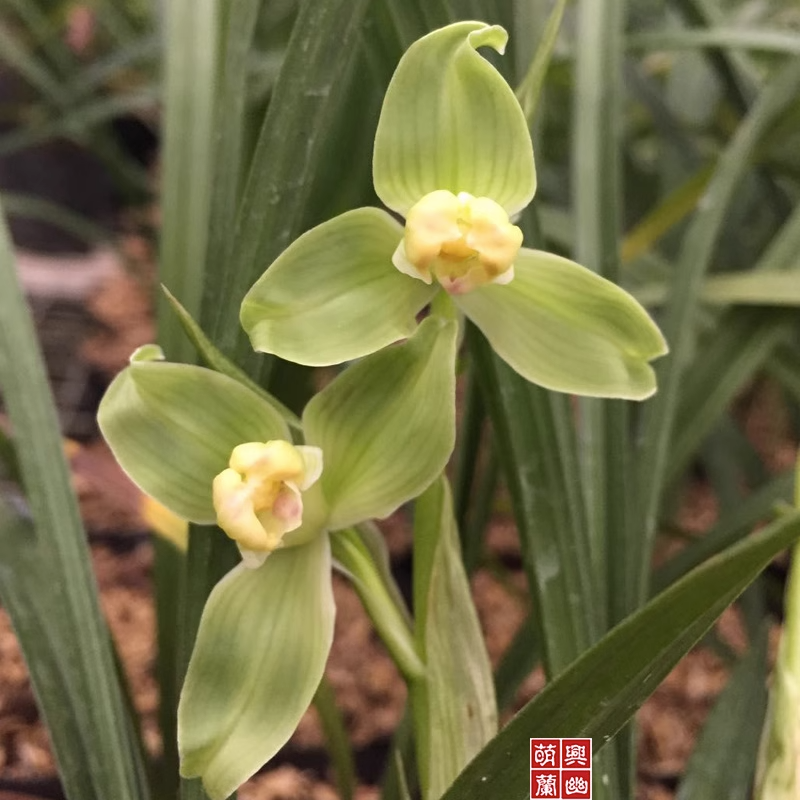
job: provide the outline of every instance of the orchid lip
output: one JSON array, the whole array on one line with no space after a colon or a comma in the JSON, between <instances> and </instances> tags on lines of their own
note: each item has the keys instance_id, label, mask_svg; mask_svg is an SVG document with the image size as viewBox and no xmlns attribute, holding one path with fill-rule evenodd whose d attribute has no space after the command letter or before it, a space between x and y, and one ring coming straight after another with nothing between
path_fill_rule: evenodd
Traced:
<instances>
[{"instance_id":1,"label":"orchid lip","mask_svg":"<svg viewBox=\"0 0 800 800\"><path fill-rule=\"evenodd\" d=\"M303 524L303 505L302 492L319 478L322 468L322 454L319 448L293 445L283 440L273 440L266 442L248 442L234 447L229 460L229 466L214 478L212 490L218 525L237 543L248 566L258 566L273 551L284 546L283 537Z\"/></svg>"},{"instance_id":2,"label":"orchid lip","mask_svg":"<svg viewBox=\"0 0 800 800\"><path fill-rule=\"evenodd\" d=\"M513 264L522 242L522 231L510 223L508 215L502 207L490 198L474 196L466 192L455 194L446 190L437 190L420 199L408 212L404 236L391 260L399 271L430 284L434 277L449 294L462 294L489 283L507 283L513 279Z\"/></svg>"}]
</instances>

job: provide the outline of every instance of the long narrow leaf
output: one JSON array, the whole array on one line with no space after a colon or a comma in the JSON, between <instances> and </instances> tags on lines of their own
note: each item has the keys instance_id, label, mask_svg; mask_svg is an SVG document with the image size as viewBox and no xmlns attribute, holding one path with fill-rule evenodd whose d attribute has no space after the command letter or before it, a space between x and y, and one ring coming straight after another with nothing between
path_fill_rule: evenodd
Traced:
<instances>
[{"instance_id":1,"label":"long narrow leaf","mask_svg":"<svg viewBox=\"0 0 800 800\"><path fill-rule=\"evenodd\" d=\"M69 800L101 800L112 797L122 800L144 800L149 796L141 756L136 746L117 675L109 634L100 611L90 556L64 456L61 436L31 318L15 273L13 254L4 223L0 219L0 386L14 431L18 462L33 520L33 527L8 521L0 538L1 594L8 605L24 652L31 666L36 694L45 719L52 721L51 736ZM58 622L58 635L64 645L64 652L45 639L43 614ZM74 718L74 727L58 727L68 705ZM64 693L53 691L48 682L50 676L63 683Z\"/></svg>"},{"instance_id":2,"label":"long narrow leaf","mask_svg":"<svg viewBox=\"0 0 800 800\"><path fill-rule=\"evenodd\" d=\"M728 514L722 517L717 524L700 538L692 542L656 571L653 578L653 594L662 591L706 560L734 544L748 534L757 523L772 517L775 506L791 502L794 482L794 472L787 472L777 476L755 492Z\"/></svg>"},{"instance_id":3,"label":"long narrow leaf","mask_svg":"<svg viewBox=\"0 0 800 800\"><path fill-rule=\"evenodd\" d=\"M766 710L767 696L766 692L768 629L764 624L749 651L737 666L709 716L696 745L678 790L676 800L748 800L751 796L751 787L762 724Z\"/></svg>"},{"instance_id":4,"label":"long narrow leaf","mask_svg":"<svg viewBox=\"0 0 800 800\"><path fill-rule=\"evenodd\" d=\"M329 157L326 134L348 92L358 50L358 36L367 5L366 0L332 0L323 4L307 0L302 5L252 160L233 235L233 249L224 268L215 275L215 293L209 288L200 323L224 353L239 363L249 364L248 372L255 378L257 359L243 330L236 323L242 298L255 280L284 248L315 220L309 219L309 207L319 199L314 197L315 177Z\"/></svg>"},{"instance_id":5,"label":"long narrow leaf","mask_svg":"<svg viewBox=\"0 0 800 800\"><path fill-rule=\"evenodd\" d=\"M528 762L531 737L592 737L596 753L629 719L684 654L700 639L722 612L779 552L800 538L800 512L793 512L731 549L704 564L622 622L535 697L466 768L442 800L493 800L498 797L519 800L530 796Z\"/></svg>"},{"instance_id":6,"label":"long narrow leaf","mask_svg":"<svg viewBox=\"0 0 800 800\"><path fill-rule=\"evenodd\" d=\"M219 100L214 123L216 131L212 166L214 185L210 203L209 230L207 246L207 262L210 270L221 269L233 245L231 234L241 193L241 182L244 171L244 134L247 105L247 67L261 0L234 0L226 10L227 20L224 51L221 59ZM216 283L213 279L206 282L206 292L216 292Z\"/></svg>"},{"instance_id":7,"label":"long narrow leaf","mask_svg":"<svg viewBox=\"0 0 800 800\"><path fill-rule=\"evenodd\" d=\"M625 43L629 49L657 50L676 50L708 47L752 50L800 55L800 36L780 30L763 30L748 28L711 28L706 29L672 30L660 31L656 33L641 33L628 38Z\"/></svg>"},{"instance_id":8,"label":"long narrow leaf","mask_svg":"<svg viewBox=\"0 0 800 800\"><path fill-rule=\"evenodd\" d=\"M681 475L709 432L739 391L762 365L780 342L786 340L794 328L795 315L787 311L756 309L747 309L724 316L717 336L702 345L702 354L687 372L681 392L674 437L665 479L670 484Z\"/></svg>"},{"instance_id":9,"label":"long narrow leaf","mask_svg":"<svg viewBox=\"0 0 800 800\"><path fill-rule=\"evenodd\" d=\"M221 8L219 0L178 0L167 5L165 24L165 105L162 204L163 217L160 247L160 279L181 301L191 315L199 315L205 272L206 243L214 173L213 150L213 132L216 92L218 37ZM160 678L168 687L163 696L161 716L170 720L172 731L177 713L176 702L194 641L201 610L212 584L203 573L190 569L198 558L198 548L203 554L214 545L207 533L191 530L188 559L164 558L163 549L156 552L163 557L156 570L158 576L156 606L160 640L177 636L177 645L160 651ZM162 296L158 305L159 341L172 360L193 362L195 357L191 343L183 334L180 321ZM178 763L177 736L165 741L165 765L173 771ZM199 783L181 780L181 798L205 798ZM176 609L175 587L181 587Z\"/></svg>"},{"instance_id":10,"label":"long narrow leaf","mask_svg":"<svg viewBox=\"0 0 800 800\"><path fill-rule=\"evenodd\" d=\"M160 275L162 282L195 319L199 317L205 267L205 259L214 172L212 157L217 68L218 33L221 10L219 0L175 0L167 5L165 49L166 69L162 204L163 217L160 252ZM158 319L160 342L172 361L187 361L193 358L190 344L181 336L179 322L168 309L165 300L161 298Z\"/></svg>"},{"instance_id":11,"label":"long narrow leaf","mask_svg":"<svg viewBox=\"0 0 800 800\"><path fill-rule=\"evenodd\" d=\"M516 92L524 113L530 126L538 107L544 83L553 53L561 23L568 0L557 0L549 15L534 56L526 73ZM522 32L518 28L517 35Z\"/></svg>"}]
</instances>

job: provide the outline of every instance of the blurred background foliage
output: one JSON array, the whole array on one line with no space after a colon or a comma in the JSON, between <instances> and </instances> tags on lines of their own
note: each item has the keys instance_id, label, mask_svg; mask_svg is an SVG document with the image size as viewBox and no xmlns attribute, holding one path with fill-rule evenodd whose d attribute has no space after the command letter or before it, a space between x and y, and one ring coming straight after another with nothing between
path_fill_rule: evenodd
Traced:
<instances>
[{"instance_id":1,"label":"blurred background foliage","mask_svg":"<svg viewBox=\"0 0 800 800\"><path fill-rule=\"evenodd\" d=\"M659 365L660 393L641 409L603 401L572 403L506 375L470 330L464 358L463 422L453 473L455 507L468 568L482 562L484 533L493 509L510 501L517 518L534 609L497 672L498 697L505 706L536 662L554 676L618 621L714 554L724 552L791 499L791 468L747 435L742 409L766 394L795 442L800 424L800 7L791 0L574 0L566 4L532 125L540 189L522 223L531 244L567 255L621 283L643 301L665 329L673 354ZM506 56L487 55L515 87L521 85L554 4L545 0L307 0L199 2L0 0L0 191L18 246L27 244L30 224L47 226L54 250L113 241L121 213L161 200L161 254L160 275L220 348L291 407L300 409L312 390L310 371L252 354L235 321L242 293L286 244L309 227L349 207L378 203L371 186L371 147L383 94L402 50L421 34L454 19L476 18L503 25L512 33ZM780 617L785 568L773 565L739 601L754 649L740 662L729 694L722 696L678 797L730 797L753 776L758 735L722 738L739 698L757 731L765 709L763 619ZM179 679L205 595L229 562L224 541L188 553L189 568L162 555L157 577L162 638L181 638L176 653L163 642L162 686ZM712 486L720 512L717 524L700 538L682 529L677 516L682 488L700 477ZM612 796L632 796L630 738L617 737ZM161 309L161 341L172 357L195 358L176 323ZM584 551L590 586L566 563ZM543 575L542 552L559 554L555 575ZM710 642L729 660L737 657L711 634ZM176 698L165 690L165 727ZM581 598L565 608L552 592ZM175 585L189 597L176 612ZM390 777L386 797L403 796ZM536 489L517 478L536 475ZM733 762L746 765L735 775L726 767Z\"/></svg>"}]
</instances>

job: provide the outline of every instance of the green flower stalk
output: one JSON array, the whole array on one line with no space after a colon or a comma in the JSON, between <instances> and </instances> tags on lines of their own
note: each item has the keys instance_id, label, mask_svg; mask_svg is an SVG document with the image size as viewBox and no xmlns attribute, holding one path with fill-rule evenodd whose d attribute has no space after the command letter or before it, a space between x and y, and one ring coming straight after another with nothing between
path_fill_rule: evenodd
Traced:
<instances>
[{"instance_id":1,"label":"green flower stalk","mask_svg":"<svg viewBox=\"0 0 800 800\"><path fill-rule=\"evenodd\" d=\"M159 347L141 347L107 391L98 413L99 426L119 463L139 487L181 518L200 524L218 524L238 545L244 560L216 585L205 607L179 705L178 722L181 771L185 777L201 776L212 800L224 799L277 752L295 729L319 685L331 645L335 612L331 584L331 536L362 521L384 517L426 489L442 472L454 446L456 322L429 317L406 343L372 355L346 370L310 401L302 414L302 441L295 442L285 420L267 399L234 378L203 367L165 362ZM406 629L389 633L411 637Z\"/></svg>"},{"instance_id":2,"label":"green flower stalk","mask_svg":"<svg viewBox=\"0 0 800 800\"><path fill-rule=\"evenodd\" d=\"M642 399L655 392L655 376L648 362L668 352L663 337L644 309L627 292L568 259L522 246L522 232L513 222L535 195L536 179L532 145L524 114L511 88L476 48L489 45L502 54L508 36L503 28L478 22L459 22L428 34L410 47L399 63L385 96L374 144L373 176L376 193L386 207L406 221L402 226L391 213L375 208L360 208L345 213L307 232L282 253L250 290L242 303L241 320L255 348L305 365L329 365L362 357L413 333L418 313L440 292L446 292L459 310L480 328L497 354L526 379L551 389L585 395Z\"/></svg>"}]
</instances>

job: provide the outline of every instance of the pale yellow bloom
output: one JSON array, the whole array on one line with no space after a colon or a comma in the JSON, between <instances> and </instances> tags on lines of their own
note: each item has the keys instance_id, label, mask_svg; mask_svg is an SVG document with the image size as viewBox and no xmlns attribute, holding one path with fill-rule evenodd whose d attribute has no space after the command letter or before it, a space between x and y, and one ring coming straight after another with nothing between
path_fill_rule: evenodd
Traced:
<instances>
[{"instance_id":1,"label":"pale yellow bloom","mask_svg":"<svg viewBox=\"0 0 800 800\"><path fill-rule=\"evenodd\" d=\"M446 190L438 190L428 194L413 206L407 215L404 238L394 253L393 263L401 272L430 284L434 276L445 290L452 294L461 294L488 283L506 284L514 278L513 264L522 243L523 235L518 227L510 223L508 215L500 205L487 197L475 197L465 192L456 195Z\"/></svg>"},{"instance_id":2,"label":"pale yellow bloom","mask_svg":"<svg viewBox=\"0 0 800 800\"><path fill-rule=\"evenodd\" d=\"M217 523L239 546L245 561L254 566L260 564L269 553L282 546L284 535L300 527L303 516L302 493L318 479L322 470L322 451L317 447L295 446L281 439L265 442L242 443L233 449L229 462L229 467L216 476L213 482L213 502L217 515Z\"/></svg>"}]
</instances>

